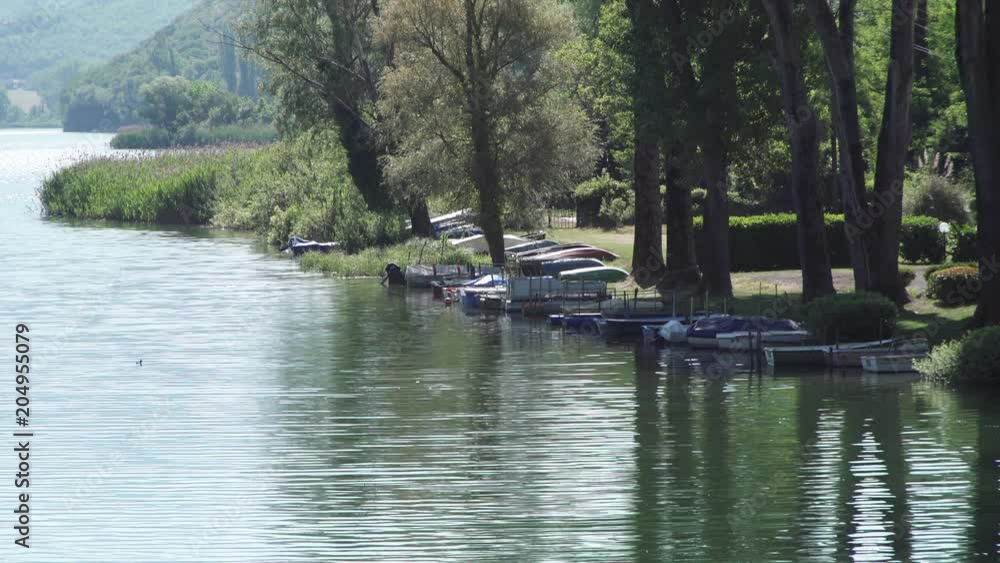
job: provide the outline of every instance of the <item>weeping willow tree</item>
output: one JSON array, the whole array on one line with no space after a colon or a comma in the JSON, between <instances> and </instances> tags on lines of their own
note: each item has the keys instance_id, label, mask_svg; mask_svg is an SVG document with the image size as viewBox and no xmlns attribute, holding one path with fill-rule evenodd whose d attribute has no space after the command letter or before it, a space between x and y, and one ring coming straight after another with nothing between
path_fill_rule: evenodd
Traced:
<instances>
[{"instance_id":1,"label":"weeping willow tree","mask_svg":"<svg viewBox=\"0 0 1000 563\"><path fill-rule=\"evenodd\" d=\"M590 173L597 156L593 127L566 93L570 74L557 52L573 38L572 9L555 1L517 0L397 0L388 5L380 20L379 36L383 45L393 45L394 66L384 77L377 111L384 116L384 132L394 150L385 158L385 171L391 184L424 190L422 195L473 191L493 262L504 262L504 225L513 212L522 213L540 206L547 196L569 190L578 179Z\"/></svg>"}]
</instances>

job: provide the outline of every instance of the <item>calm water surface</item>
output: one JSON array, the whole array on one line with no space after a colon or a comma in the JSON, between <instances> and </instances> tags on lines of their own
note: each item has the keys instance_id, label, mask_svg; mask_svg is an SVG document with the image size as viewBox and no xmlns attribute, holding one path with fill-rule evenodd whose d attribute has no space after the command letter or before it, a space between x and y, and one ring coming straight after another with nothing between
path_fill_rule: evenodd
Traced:
<instances>
[{"instance_id":1,"label":"calm water surface","mask_svg":"<svg viewBox=\"0 0 1000 563\"><path fill-rule=\"evenodd\" d=\"M41 219L34 194L42 176L86 154L108 152L106 136L0 130L0 305L0 331L13 332L14 322L31 324L32 354L31 556L13 546L13 438L0 448L1 557L20 561L996 561L1000 516L1000 415L994 398L958 395L901 377L838 376L762 377L748 374L746 358L636 349L549 330L539 323L463 316L418 293L384 289L369 281L339 281L300 273L294 262L268 253L249 239L220 233L66 223ZM14 431L13 378L5 378L0 411L0 436Z\"/></svg>"}]
</instances>

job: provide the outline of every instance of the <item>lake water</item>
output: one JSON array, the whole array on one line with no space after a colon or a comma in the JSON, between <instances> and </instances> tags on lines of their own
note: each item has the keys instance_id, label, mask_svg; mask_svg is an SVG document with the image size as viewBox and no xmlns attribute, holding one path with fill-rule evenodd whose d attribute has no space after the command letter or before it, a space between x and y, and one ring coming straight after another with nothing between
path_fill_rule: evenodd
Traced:
<instances>
[{"instance_id":1,"label":"lake water","mask_svg":"<svg viewBox=\"0 0 1000 563\"><path fill-rule=\"evenodd\" d=\"M31 550L14 546L16 442L14 377L0 378L0 516L0 560L21 561L914 561L996 561L1000 526L1000 416L995 398L939 390L906 377L807 374L785 377L752 375L744 358L616 345L519 320L465 316L422 293L383 288L371 281L341 281L300 273L294 261L272 254L248 238L216 232L68 223L41 219L34 193L44 175L86 154L108 152L108 136L0 130L0 305L0 329L10 349L1 354L12 365L15 323L31 327Z\"/></svg>"}]
</instances>

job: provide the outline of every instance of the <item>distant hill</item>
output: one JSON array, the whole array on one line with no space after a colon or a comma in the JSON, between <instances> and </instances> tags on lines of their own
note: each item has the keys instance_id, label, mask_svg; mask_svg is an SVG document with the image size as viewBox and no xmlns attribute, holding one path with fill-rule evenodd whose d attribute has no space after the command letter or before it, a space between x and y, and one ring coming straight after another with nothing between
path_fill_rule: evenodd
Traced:
<instances>
[{"instance_id":1,"label":"distant hill","mask_svg":"<svg viewBox=\"0 0 1000 563\"><path fill-rule=\"evenodd\" d=\"M203 80L225 85L221 70L221 58L218 37L214 30L231 25L241 16L245 0L200 0L190 9L133 49L79 75L63 93L64 127L67 131L113 131L122 126L139 123L139 88L159 76L182 76L192 80Z\"/></svg>"},{"instance_id":2,"label":"distant hill","mask_svg":"<svg viewBox=\"0 0 1000 563\"><path fill-rule=\"evenodd\" d=\"M197 0L4 0L0 5L0 79L18 78L25 79L40 71L45 71L62 63L72 62L79 67L87 63L105 61L132 48L180 14L195 4Z\"/></svg>"}]
</instances>

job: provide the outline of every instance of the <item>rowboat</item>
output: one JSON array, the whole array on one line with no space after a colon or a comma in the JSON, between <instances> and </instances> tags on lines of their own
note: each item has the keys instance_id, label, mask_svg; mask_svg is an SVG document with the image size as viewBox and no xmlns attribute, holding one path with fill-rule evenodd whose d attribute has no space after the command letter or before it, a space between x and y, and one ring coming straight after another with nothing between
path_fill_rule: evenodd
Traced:
<instances>
[{"instance_id":1,"label":"rowboat","mask_svg":"<svg viewBox=\"0 0 1000 563\"><path fill-rule=\"evenodd\" d=\"M835 348L824 352L828 366L834 368L843 368L854 369L862 367L862 357L874 358L884 356L897 356L902 354L909 355L924 354L929 350L926 340L922 340L900 341L893 342L889 345L867 349L853 349L847 350Z\"/></svg>"},{"instance_id":2,"label":"rowboat","mask_svg":"<svg viewBox=\"0 0 1000 563\"><path fill-rule=\"evenodd\" d=\"M560 245L555 241L548 239L544 240L531 241L516 245L515 245L506 249L507 253L519 256L524 253L539 250L551 248Z\"/></svg>"},{"instance_id":3,"label":"rowboat","mask_svg":"<svg viewBox=\"0 0 1000 563\"><path fill-rule=\"evenodd\" d=\"M550 253L579 248L592 248L592 245L584 243L563 243L527 251L522 251L518 253L518 258L523 261L533 261L535 257Z\"/></svg>"},{"instance_id":4,"label":"rowboat","mask_svg":"<svg viewBox=\"0 0 1000 563\"><path fill-rule=\"evenodd\" d=\"M462 248L470 250L475 253L483 254L489 252L489 244L485 236L481 234L451 241L452 245L458 248ZM529 242L525 239L511 235L504 235L504 243L505 247L510 247Z\"/></svg>"},{"instance_id":5,"label":"rowboat","mask_svg":"<svg viewBox=\"0 0 1000 563\"><path fill-rule=\"evenodd\" d=\"M593 267L603 267L604 265L602 261L592 258L574 258L541 263L534 263L530 265L540 267L542 275L549 276L560 276L563 272ZM532 269L538 270L537 267Z\"/></svg>"},{"instance_id":6,"label":"rowboat","mask_svg":"<svg viewBox=\"0 0 1000 563\"><path fill-rule=\"evenodd\" d=\"M718 334L716 338L718 349L735 351L758 350L766 346L802 345L809 337L809 332L802 330L776 330L774 331L757 332L745 331Z\"/></svg>"},{"instance_id":7,"label":"rowboat","mask_svg":"<svg viewBox=\"0 0 1000 563\"><path fill-rule=\"evenodd\" d=\"M891 345L895 340L888 339L886 340L836 345L819 345L772 347L765 347L764 352L768 366L779 368L794 366L826 366L826 352L832 350L870 350Z\"/></svg>"},{"instance_id":8,"label":"rowboat","mask_svg":"<svg viewBox=\"0 0 1000 563\"><path fill-rule=\"evenodd\" d=\"M542 262L573 258L595 258L604 262L617 260L619 256L612 252L596 247L579 247L569 249L556 251L533 256L529 259L532 261Z\"/></svg>"},{"instance_id":9,"label":"rowboat","mask_svg":"<svg viewBox=\"0 0 1000 563\"><path fill-rule=\"evenodd\" d=\"M626 280L629 276L628 272L619 268L604 266L595 266L565 271L559 274L559 278L564 281L596 281L608 283L616 283Z\"/></svg>"},{"instance_id":10,"label":"rowboat","mask_svg":"<svg viewBox=\"0 0 1000 563\"><path fill-rule=\"evenodd\" d=\"M734 333L739 333L785 331L800 331L799 325L793 321L786 319L772 319L764 317L752 317L720 315L703 319L695 323L688 328L687 339L690 346L697 348L719 348L719 335L730 335ZM738 340L737 335L727 339L727 342Z\"/></svg>"},{"instance_id":11,"label":"rowboat","mask_svg":"<svg viewBox=\"0 0 1000 563\"><path fill-rule=\"evenodd\" d=\"M880 373L908 373L916 371L913 364L914 360L925 358L927 353L915 353L913 354L867 355L861 356L862 368L865 372Z\"/></svg>"},{"instance_id":12,"label":"rowboat","mask_svg":"<svg viewBox=\"0 0 1000 563\"><path fill-rule=\"evenodd\" d=\"M459 290L460 300L464 309L477 309L480 307L482 298L488 296L500 296L506 288L502 287L466 287Z\"/></svg>"}]
</instances>

